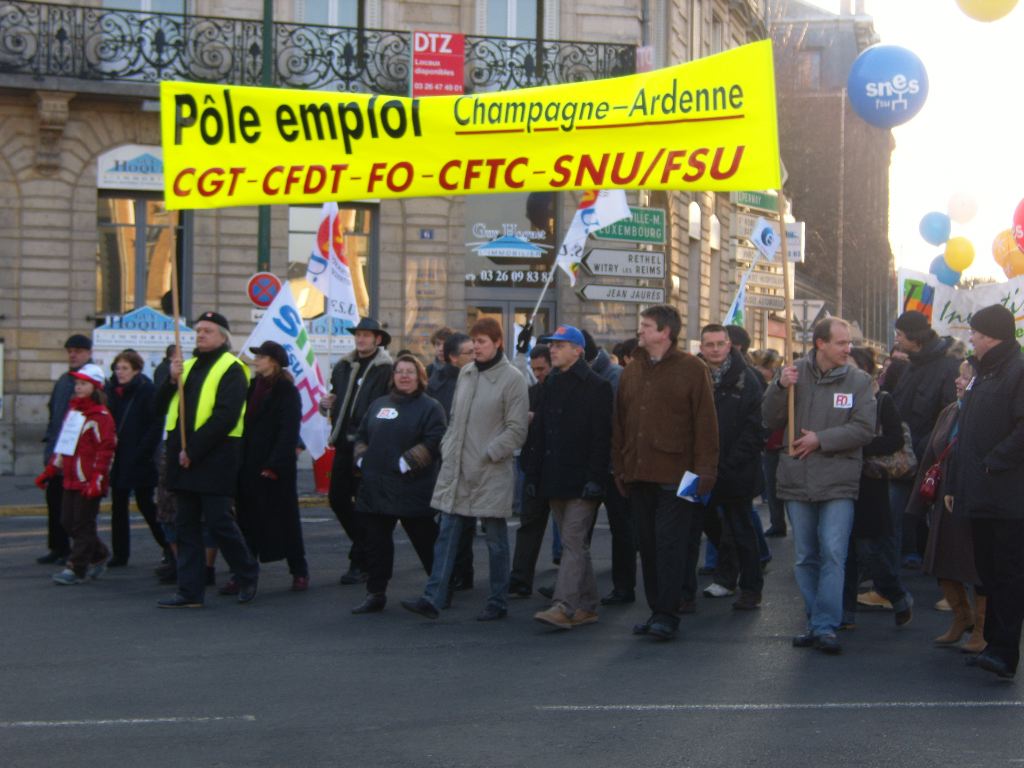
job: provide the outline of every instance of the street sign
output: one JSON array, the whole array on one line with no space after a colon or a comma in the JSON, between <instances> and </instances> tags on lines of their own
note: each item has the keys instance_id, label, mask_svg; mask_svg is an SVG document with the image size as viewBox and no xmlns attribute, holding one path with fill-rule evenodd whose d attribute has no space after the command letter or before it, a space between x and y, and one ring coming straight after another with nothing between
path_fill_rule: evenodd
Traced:
<instances>
[{"instance_id":1,"label":"street sign","mask_svg":"<svg viewBox=\"0 0 1024 768\"><path fill-rule=\"evenodd\" d=\"M775 310L784 310L785 306L785 302L784 297L764 294L747 293L745 303L746 307Z\"/></svg>"},{"instance_id":2,"label":"street sign","mask_svg":"<svg viewBox=\"0 0 1024 768\"><path fill-rule=\"evenodd\" d=\"M583 299L595 301L608 301L651 304L659 304L664 303L664 289L632 286L621 286L590 284L583 287L579 292Z\"/></svg>"},{"instance_id":3,"label":"street sign","mask_svg":"<svg viewBox=\"0 0 1024 768\"><path fill-rule=\"evenodd\" d=\"M665 277L665 261L663 252L605 249L594 249L589 251L582 260L583 267L592 275L601 276L661 279Z\"/></svg>"},{"instance_id":4,"label":"street sign","mask_svg":"<svg viewBox=\"0 0 1024 768\"><path fill-rule=\"evenodd\" d=\"M740 261L745 261L748 265L753 262L755 257L758 253L754 247L748 244L750 242L744 239L739 241L731 240L735 249L735 258ZM791 264L804 262L803 249L803 245L802 241L795 242L788 236L794 231L787 229L787 250ZM758 255L758 258L764 258Z\"/></svg>"},{"instance_id":5,"label":"street sign","mask_svg":"<svg viewBox=\"0 0 1024 768\"><path fill-rule=\"evenodd\" d=\"M787 246L791 263L804 263L804 246L805 222L787 222L786 232L787 236ZM733 234L743 239L746 245L759 217L741 213L735 213ZM777 220L766 220L778 237L779 235L779 228Z\"/></svg>"},{"instance_id":6,"label":"street sign","mask_svg":"<svg viewBox=\"0 0 1024 768\"><path fill-rule=\"evenodd\" d=\"M780 290L784 290L784 280L783 275L776 273L753 270L748 276L747 281L747 286L770 288ZM747 270L738 270L736 280L737 284L741 279Z\"/></svg>"},{"instance_id":7,"label":"street sign","mask_svg":"<svg viewBox=\"0 0 1024 768\"><path fill-rule=\"evenodd\" d=\"M596 239L625 241L652 244L664 244L666 240L665 211L659 208L640 208L631 206L630 210L632 218L619 221L592 233L592 237Z\"/></svg>"},{"instance_id":8,"label":"street sign","mask_svg":"<svg viewBox=\"0 0 1024 768\"><path fill-rule=\"evenodd\" d=\"M792 301L791 304L794 316L794 322L802 328L809 329L814 323L818 316L824 308L824 300L798 299Z\"/></svg>"},{"instance_id":9,"label":"street sign","mask_svg":"<svg viewBox=\"0 0 1024 768\"><path fill-rule=\"evenodd\" d=\"M734 204L769 213L773 213L777 214L778 210L777 194L773 191L736 191L730 193L730 201Z\"/></svg>"},{"instance_id":10,"label":"street sign","mask_svg":"<svg viewBox=\"0 0 1024 768\"><path fill-rule=\"evenodd\" d=\"M282 281L275 274L268 272L256 272L249 280L247 286L247 295L254 305L260 308L266 308L270 306L282 288Z\"/></svg>"}]
</instances>

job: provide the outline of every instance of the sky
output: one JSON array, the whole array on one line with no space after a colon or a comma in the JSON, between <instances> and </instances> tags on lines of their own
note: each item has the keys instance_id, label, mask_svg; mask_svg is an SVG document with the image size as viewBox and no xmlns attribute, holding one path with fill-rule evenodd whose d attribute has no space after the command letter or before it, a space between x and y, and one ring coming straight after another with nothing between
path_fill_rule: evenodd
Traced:
<instances>
[{"instance_id":1,"label":"sky","mask_svg":"<svg viewBox=\"0 0 1024 768\"><path fill-rule=\"evenodd\" d=\"M1003 281L1006 277L992 258L992 243L998 233L1011 227L1014 210L1024 197L1024 51L1024 0L1020 0L1010 14L992 23L977 22L966 16L954 0L867 0L865 11L872 16L882 43L907 47L921 59L929 75L929 93L924 107L912 120L892 130L896 144L890 174L890 239L898 266L924 271L942 248L927 244L917 231L922 216L931 211L947 212L949 198L956 193L972 195L978 206L976 218L965 224L953 223L952 236L966 236L975 246L975 263L964 273L965 278L987 276ZM821 7L838 13L839 0L810 0Z\"/></svg>"}]
</instances>

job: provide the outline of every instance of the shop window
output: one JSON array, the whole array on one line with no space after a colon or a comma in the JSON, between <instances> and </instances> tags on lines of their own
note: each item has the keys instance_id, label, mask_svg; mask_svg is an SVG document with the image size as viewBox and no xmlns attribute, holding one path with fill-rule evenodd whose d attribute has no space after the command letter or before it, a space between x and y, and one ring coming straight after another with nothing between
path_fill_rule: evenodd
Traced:
<instances>
[{"instance_id":1,"label":"shop window","mask_svg":"<svg viewBox=\"0 0 1024 768\"><path fill-rule=\"evenodd\" d=\"M326 299L320 291L308 283L305 276L310 255L316 246L322 215L322 207L292 206L289 210L288 257L287 277L303 318L318 317L324 313ZM351 205L339 206L338 217L344 250L350 265L357 304L360 316L370 316L372 279L371 274L372 255L376 241L377 210L374 206Z\"/></svg>"},{"instance_id":2,"label":"shop window","mask_svg":"<svg viewBox=\"0 0 1024 768\"><path fill-rule=\"evenodd\" d=\"M171 314L172 258L176 259L179 273L179 286L191 285L183 273L186 266L183 262L183 215L178 212L165 210L162 198L154 196L119 196L115 194L100 194L97 203L96 311L98 318L108 315L118 315L146 306Z\"/></svg>"}]
</instances>

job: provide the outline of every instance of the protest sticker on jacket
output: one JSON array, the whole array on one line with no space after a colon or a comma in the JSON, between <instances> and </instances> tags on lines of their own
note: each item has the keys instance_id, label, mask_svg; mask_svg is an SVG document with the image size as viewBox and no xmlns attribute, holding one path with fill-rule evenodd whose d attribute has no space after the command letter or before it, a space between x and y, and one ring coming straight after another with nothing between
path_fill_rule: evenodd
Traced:
<instances>
[{"instance_id":1,"label":"protest sticker on jacket","mask_svg":"<svg viewBox=\"0 0 1024 768\"><path fill-rule=\"evenodd\" d=\"M484 94L405 98L383 95L320 92L163 81L160 90L166 208L194 209L261 204L302 204L359 199L610 188L726 191L780 187L776 99L771 41L765 40L669 68L617 78Z\"/></svg>"},{"instance_id":2,"label":"protest sticker on jacket","mask_svg":"<svg viewBox=\"0 0 1024 768\"><path fill-rule=\"evenodd\" d=\"M1018 343L1024 342L1024 276L1010 279L1006 282L978 285L970 289L956 288L940 283L934 275L903 269L898 271L898 285L899 313L915 309L924 313L937 334L959 339L969 344L970 322L973 313L985 307L996 304L1003 305L1013 313L1016 324L1016 335Z\"/></svg>"},{"instance_id":3,"label":"protest sticker on jacket","mask_svg":"<svg viewBox=\"0 0 1024 768\"><path fill-rule=\"evenodd\" d=\"M330 431L330 426L326 418L319 413L318 406L320 399L327 394L327 389L315 355L314 349L290 289L286 287L277 296L243 345L242 350L258 347L267 340L277 342L287 351L289 359L288 367L300 395L302 412L300 428L300 437L313 459L317 459L325 452Z\"/></svg>"}]
</instances>

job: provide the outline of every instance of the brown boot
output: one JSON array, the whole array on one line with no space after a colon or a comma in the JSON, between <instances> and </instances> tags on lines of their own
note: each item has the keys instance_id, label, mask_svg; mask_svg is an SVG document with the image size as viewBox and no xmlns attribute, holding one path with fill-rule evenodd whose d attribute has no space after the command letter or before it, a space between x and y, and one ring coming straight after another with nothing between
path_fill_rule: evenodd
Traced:
<instances>
[{"instance_id":1,"label":"brown boot","mask_svg":"<svg viewBox=\"0 0 1024 768\"><path fill-rule=\"evenodd\" d=\"M975 594L974 605L974 629L967 641L961 648L961 652L965 653L978 654L985 650L987 644L984 638L984 631L987 601L987 597Z\"/></svg>"},{"instance_id":2,"label":"brown boot","mask_svg":"<svg viewBox=\"0 0 1024 768\"><path fill-rule=\"evenodd\" d=\"M949 604L953 613L953 620L949 629L943 634L934 639L934 644L941 646L953 645L959 642L964 633L970 631L974 624L967 593L962 583L941 578L939 582L946 600Z\"/></svg>"}]
</instances>

